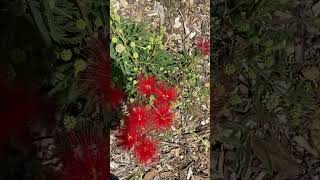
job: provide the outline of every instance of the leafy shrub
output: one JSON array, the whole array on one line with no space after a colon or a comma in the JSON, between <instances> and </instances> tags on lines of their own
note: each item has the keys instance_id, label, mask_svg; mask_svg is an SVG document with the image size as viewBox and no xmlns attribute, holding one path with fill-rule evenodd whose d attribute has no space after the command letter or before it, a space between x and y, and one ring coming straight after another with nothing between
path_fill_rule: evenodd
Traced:
<instances>
[{"instance_id":1,"label":"leafy shrub","mask_svg":"<svg viewBox=\"0 0 320 180\"><path fill-rule=\"evenodd\" d=\"M134 96L134 85L138 82L132 79L136 79L137 75L141 73L151 73L160 79L168 81L170 83L174 83L176 80L172 76L172 71L174 71L177 64L172 55L166 51L162 42L164 28L160 28L159 34L155 34L151 28L146 24L134 22L130 19L121 17L111 10L111 33L112 41L110 47L110 55L113 60L113 66L117 66L111 69L120 69L120 72L116 71L112 72L115 82L119 81L117 74L122 73L125 78L121 80L122 85L124 85L128 96Z\"/></svg>"}]
</instances>

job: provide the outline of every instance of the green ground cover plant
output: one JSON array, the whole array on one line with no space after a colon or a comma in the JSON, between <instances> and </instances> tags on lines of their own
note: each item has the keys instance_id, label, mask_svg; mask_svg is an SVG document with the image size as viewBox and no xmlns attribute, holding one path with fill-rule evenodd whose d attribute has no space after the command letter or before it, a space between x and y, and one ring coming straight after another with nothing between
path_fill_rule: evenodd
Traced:
<instances>
[{"instance_id":1,"label":"green ground cover plant","mask_svg":"<svg viewBox=\"0 0 320 180\"><path fill-rule=\"evenodd\" d=\"M200 103L198 106L203 102L207 100L209 95L209 83L206 84L201 81L201 64L203 60L203 57L200 49L196 46L198 42L194 41L194 47L189 51L184 49L180 52L173 54L164 46L163 39L165 29L164 25L157 28L151 27L150 25L140 22L134 22L129 18L121 17L112 10L111 13L111 36L112 38L110 48L111 58L114 59L114 77L114 81L124 85L127 94L128 94L130 102L134 102L136 94L134 92L137 81L137 76L141 73L150 73L161 80L165 80L169 83L178 87L178 91L182 97L180 101L176 102L176 105L183 109L187 110L191 102ZM125 79L118 79L120 72ZM208 49L206 49L207 54Z\"/></svg>"},{"instance_id":2,"label":"green ground cover plant","mask_svg":"<svg viewBox=\"0 0 320 180\"><path fill-rule=\"evenodd\" d=\"M298 134L303 133L307 125L312 122L313 116L319 107L319 98L317 98L319 91L318 75L311 72L308 77L303 71L311 69L306 65L311 63L316 66L318 62L301 62L291 54L288 47L301 32L300 27L304 25L298 22L298 18L293 17L285 20L277 20L277 12L287 12L292 10L293 2L275 0L269 1L237 1L229 0L222 3L217 3L213 10L214 42L214 65L215 73L214 82L215 90L218 100L214 105L218 114L216 115L219 130L216 134L217 144L221 143L225 146L231 145L232 150L236 156L228 162L232 169L231 173L235 173L237 178L249 179L251 175L250 169L257 160L261 162L267 173L267 179L275 178L274 172L279 172L278 178L293 178L299 176L300 165L293 161L294 153L293 146L284 143ZM266 150L267 146L275 150ZM316 21L311 21L310 24L316 24Z\"/></svg>"}]
</instances>

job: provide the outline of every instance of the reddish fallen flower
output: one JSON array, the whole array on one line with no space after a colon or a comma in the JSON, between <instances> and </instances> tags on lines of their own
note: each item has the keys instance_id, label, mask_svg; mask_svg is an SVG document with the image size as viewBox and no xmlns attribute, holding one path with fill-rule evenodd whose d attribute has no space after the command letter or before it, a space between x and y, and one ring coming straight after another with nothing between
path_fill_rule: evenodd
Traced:
<instances>
[{"instance_id":1,"label":"reddish fallen flower","mask_svg":"<svg viewBox=\"0 0 320 180\"><path fill-rule=\"evenodd\" d=\"M125 150L130 150L134 147L138 140L138 139L140 136L136 130L136 129L129 125L119 130L119 132L116 137L117 137L118 141L118 145L124 149Z\"/></svg>"},{"instance_id":2,"label":"reddish fallen flower","mask_svg":"<svg viewBox=\"0 0 320 180\"><path fill-rule=\"evenodd\" d=\"M164 106L160 106L153 110L154 114L153 119L154 125L156 130L162 130L170 127L172 123L173 119L174 116L172 112L170 112L170 106L166 105Z\"/></svg>"},{"instance_id":3,"label":"reddish fallen flower","mask_svg":"<svg viewBox=\"0 0 320 180\"><path fill-rule=\"evenodd\" d=\"M108 90L108 92L106 96L107 102L108 103L110 108L113 109L117 108L122 102L125 98L126 97L123 91L122 91L118 88L110 87Z\"/></svg>"},{"instance_id":4,"label":"reddish fallen flower","mask_svg":"<svg viewBox=\"0 0 320 180\"><path fill-rule=\"evenodd\" d=\"M172 86L171 86L168 88L164 82L160 82L159 84L159 88L157 89L155 93L156 95L156 101L155 99L154 103L157 107L157 105L169 104L176 99L176 91L174 87Z\"/></svg>"},{"instance_id":5,"label":"reddish fallen flower","mask_svg":"<svg viewBox=\"0 0 320 180\"><path fill-rule=\"evenodd\" d=\"M136 156L140 163L145 164L149 163L155 158L157 150L156 147L157 146L155 141L152 140L147 138L143 138L139 140L139 142L135 148L134 151L135 156Z\"/></svg>"},{"instance_id":6,"label":"reddish fallen flower","mask_svg":"<svg viewBox=\"0 0 320 180\"><path fill-rule=\"evenodd\" d=\"M202 55L208 55L210 51L210 44L209 40L199 39L196 44L197 48L199 48L201 51Z\"/></svg>"},{"instance_id":7,"label":"reddish fallen flower","mask_svg":"<svg viewBox=\"0 0 320 180\"><path fill-rule=\"evenodd\" d=\"M147 128L148 118L150 118L149 113L150 110L145 106L139 105L135 105L131 107L130 110L129 114L126 120L126 123L130 125L130 126L138 129L142 129Z\"/></svg>"},{"instance_id":8,"label":"reddish fallen flower","mask_svg":"<svg viewBox=\"0 0 320 180\"><path fill-rule=\"evenodd\" d=\"M155 93L156 87L156 80L154 76L150 76L146 77L142 74L138 77L138 82L137 86L139 93L141 93L143 95L149 96Z\"/></svg>"},{"instance_id":9,"label":"reddish fallen flower","mask_svg":"<svg viewBox=\"0 0 320 180\"><path fill-rule=\"evenodd\" d=\"M109 157L108 147L109 145L107 140L103 139L103 137L93 131L87 134L83 133L69 132L67 137L70 144L69 148L66 148L64 152L62 152L63 172L58 179L65 180L104 180L109 179L110 174L109 171Z\"/></svg>"}]
</instances>

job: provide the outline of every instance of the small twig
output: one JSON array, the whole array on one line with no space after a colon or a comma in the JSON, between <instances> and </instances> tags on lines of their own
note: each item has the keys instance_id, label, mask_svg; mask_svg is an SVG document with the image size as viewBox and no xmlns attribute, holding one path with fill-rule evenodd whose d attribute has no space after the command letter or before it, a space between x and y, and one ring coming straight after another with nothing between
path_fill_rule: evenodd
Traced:
<instances>
[{"instance_id":1,"label":"small twig","mask_svg":"<svg viewBox=\"0 0 320 180\"><path fill-rule=\"evenodd\" d=\"M313 23L315 21L320 19L319 17L311 17L303 18L299 18L293 17L295 18L291 18L279 20L271 21L272 24L283 24L298 23L305 23L303 24L309 23Z\"/></svg>"},{"instance_id":2,"label":"small twig","mask_svg":"<svg viewBox=\"0 0 320 180\"><path fill-rule=\"evenodd\" d=\"M43 136L45 137L40 137L36 138L33 140L34 142L43 140L48 139L52 139L55 137L51 136Z\"/></svg>"},{"instance_id":3,"label":"small twig","mask_svg":"<svg viewBox=\"0 0 320 180\"><path fill-rule=\"evenodd\" d=\"M223 177L223 174L224 170L223 172L224 166L224 148L222 144L220 151L220 153L218 163L218 170L219 176Z\"/></svg>"},{"instance_id":4,"label":"small twig","mask_svg":"<svg viewBox=\"0 0 320 180\"><path fill-rule=\"evenodd\" d=\"M185 25L185 21L181 11L178 9L178 11L182 19L184 32L185 37L183 38L182 38L184 51L186 48L185 46L186 42L185 44L185 39L188 35L187 36Z\"/></svg>"},{"instance_id":5,"label":"small twig","mask_svg":"<svg viewBox=\"0 0 320 180\"><path fill-rule=\"evenodd\" d=\"M231 12L232 12L245 3L245 1L240 2L238 5L237 5L228 11L227 15L231 14Z\"/></svg>"},{"instance_id":6,"label":"small twig","mask_svg":"<svg viewBox=\"0 0 320 180\"><path fill-rule=\"evenodd\" d=\"M162 143L169 145L171 145L179 147L181 146L186 147L185 145L178 143L172 142L161 140Z\"/></svg>"}]
</instances>

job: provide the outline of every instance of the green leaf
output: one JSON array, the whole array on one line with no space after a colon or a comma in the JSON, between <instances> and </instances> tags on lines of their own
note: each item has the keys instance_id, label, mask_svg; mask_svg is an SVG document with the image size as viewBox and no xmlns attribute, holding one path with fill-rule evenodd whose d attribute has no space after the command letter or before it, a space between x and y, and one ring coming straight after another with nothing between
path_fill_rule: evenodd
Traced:
<instances>
[{"instance_id":1,"label":"green leaf","mask_svg":"<svg viewBox=\"0 0 320 180\"><path fill-rule=\"evenodd\" d=\"M69 104L75 102L75 101L83 92L81 88L79 88L77 82L75 82L69 87L68 91L66 104Z\"/></svg>"},{"instance_id":2,"label":"green leaf","mask_svg":"<svg viewBox=\"0 0 320 180\"><path fill-rule=\"evenodd\" d=\"M52 44L51 38L50 38L48 29L47 29L45 24L44 19L42 16L42 14L40 8L40 3L36 1L32 0L27 0L28 5L29 4L31 12L36 24L39 31L40 31L41 35L45 42L45 43L47 46L51 46Z\"/></svg>"},{"instance_id":3,"label":"green leaf","mask_svg":"<svg viewBox=\"0 0 320 180\"><path fill-rule=\"evenodd\" d=\"M52 39L56 42L60 44L75 44L80 43L83 37L83 30L77 28L77 21L76 17L80 17L80 13L78 9L75 5L76 4L67 0L53 0L51 1L41 1L43 9L42 8L43 16L47 24L49 33Z\"/></svg>"}]
</instances>

